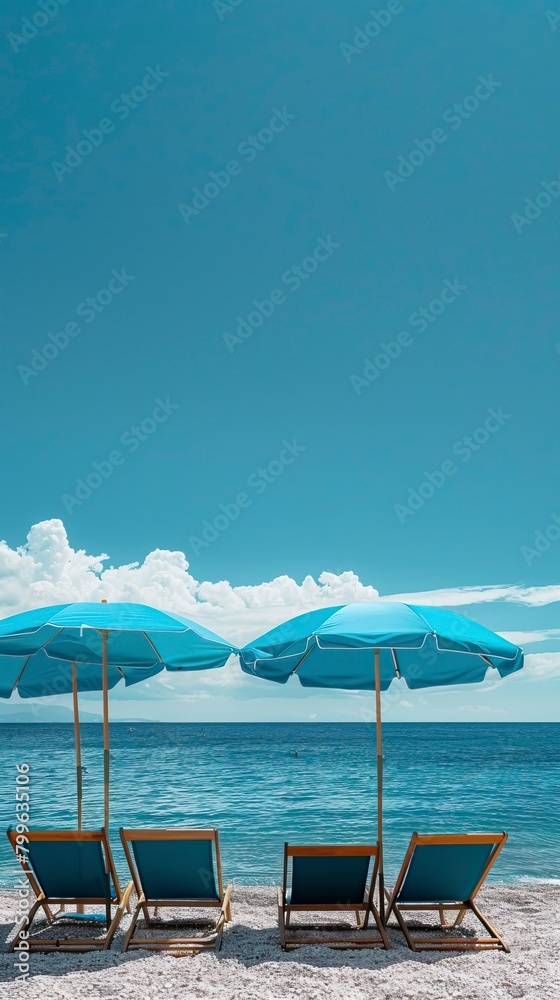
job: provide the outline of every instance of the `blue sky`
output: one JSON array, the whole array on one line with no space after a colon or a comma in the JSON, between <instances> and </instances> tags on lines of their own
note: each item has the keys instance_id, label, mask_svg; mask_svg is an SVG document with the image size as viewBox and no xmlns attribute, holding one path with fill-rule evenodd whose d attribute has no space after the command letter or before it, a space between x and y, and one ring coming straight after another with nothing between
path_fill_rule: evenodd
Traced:
<instances>
[{"instance_id":1,"label":"blue sky","mask_svg":"<svg viewBox=\"0 0 560 1000\"><path fill-rule=\"evenodd\" d=\"M18 0L0 23L3 76L9 102L0 247L3 269L2 460L5 486L0 501L0 535L13 553L35 523L62 519L72 550L107 554L115 567L131 563L158 549L184 553L194 579L255 587L284 575L296 581L350 571L384 595L497 585L553 588L545 603L469 601L462 610L495 629L522 632L558 629L558 482L560 146L557 127L560 27L544 2L392 3L373 21L368 3L275 4L145 3L117 0L105 14L70 1L49 17L36 2ZM557 717L558 680L552 667L540 681L514 681L501 692L467 692L475 716L493 708L513 717ZM325 695L298 701L296 696L262 695L261 716L337 713L339 704ZM254 710L247 690L214 698L203 717L237 717ZM4 614L38 595L5 568L2 589ZM427 712L464 715L465 694L430 693ZM553 653L560 646L549 634L534 652ZM162 692L162 715L172 712L173 693Z\"/></svg>"}]
</instances>

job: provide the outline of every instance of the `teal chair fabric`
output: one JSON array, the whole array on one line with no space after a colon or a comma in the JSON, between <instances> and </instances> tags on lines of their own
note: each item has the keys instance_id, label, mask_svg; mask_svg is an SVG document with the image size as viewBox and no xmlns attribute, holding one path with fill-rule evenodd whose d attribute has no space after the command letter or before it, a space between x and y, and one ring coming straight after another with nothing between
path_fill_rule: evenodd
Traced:
<instances>
[{"instance_id":1,"label":"teal chair fabric","mask_svg":"<svg viewBox=\"0 0 560 1000\"><path fill-rule=\"evenodd\" d=\"M213 861L213 842L209 840L192 840L188 839L166 840L132 840L131 845L135 862L143 889L147 899L206 899L214 901L219 900Z\"/></svg>"},{"instance_id":2,"label":"teal chair fabric","mask_svg":"<svg viewBox=\"0 0 560 1000\"><path fill-rule=\"evenodd\" d=\"M294 856L292 860L292 872L291 889L287 890L286 899L287 905L302 904L332 905L337 904L363 904L370 858L366 856L322 856L316 857Z\"/></svg>"},{"instance_id":3,"label":"teal chair fabric","mask_svg":"<svg viewBox=\"0 0 560 1000\"><path fill-rule=\"evenodd\" d=\"M398 903L439 903L464 901L470 898L478 883L495 845L496 844L457 844L417 845L398 897Z\"/></svg>"},{"instance_id":4,"label":"teal chair fabric","mask_svg":"<svg viewBox=\"0 0 560 1000\"><path fill-rule=\"evenodd\" d=\"M73 898L80 897L106 899L111 892L111 885L109 877L105 871L105 863L101 843L97 841L66 841L30 841L29 846L29 861L45 894L51 898Z\"/></svg>"}]
</instances>

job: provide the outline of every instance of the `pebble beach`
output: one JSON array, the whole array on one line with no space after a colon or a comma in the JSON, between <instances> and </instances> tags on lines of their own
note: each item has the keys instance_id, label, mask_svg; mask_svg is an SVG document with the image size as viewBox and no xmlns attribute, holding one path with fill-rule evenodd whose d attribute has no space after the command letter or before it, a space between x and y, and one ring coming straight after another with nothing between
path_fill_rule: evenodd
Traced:
<instances>
[{"instance_id":1,"label":"pebble beach","mask_svg":"<svg viewBox=\"0 0 560 1000\"><path fill-rule=\"evenodd\" d=\"M276 920L276 896L275 889L234 886L231 923L226 926L221 950L176 958L168 954L139 951L122 954L120 948L130 917L126 915L107 953L31 955L29 979L19 982L15 956L6 952L16 913L15 893L8 891L0 892L0 930L3 950L0 956L0 991L3 998L98 1000L163 1000L170 997L231 1000L322 1000L329 998L424 1000L511 1000L556 1000L560 993L560 964L557 957L560 940L560 883L535 882L510 885L495 884L485 887L478 897L481 909L502 935L512 951L461 954L436 952L412 954L397 927L389 924L390 950L338 951L321 946L307 946L291 952L281 951Z\"/></svg>"}]
</instances>

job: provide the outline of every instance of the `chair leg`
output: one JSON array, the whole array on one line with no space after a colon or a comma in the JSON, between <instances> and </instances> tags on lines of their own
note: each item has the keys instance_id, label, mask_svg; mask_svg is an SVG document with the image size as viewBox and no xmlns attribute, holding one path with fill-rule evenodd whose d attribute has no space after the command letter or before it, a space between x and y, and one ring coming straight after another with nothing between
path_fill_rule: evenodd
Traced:
<instances>
[{"instance_id":1,"label":"chair leg","mask_svg":"<svg viewBox=\"0 0 560 1000\"><path fill-rule=\"evenodd\" d=\"M380 934L385 950L390 950L390 945L387 937L386 930L382 923L380 915L373 901L371 904L371 911ZM369 910L368 909L364 922L364 928L368 927L367 926L369 914Z\"/></svg>"},{"instance_id":2,"label":"chair leg","mask_svg":"<svg viewBox=\"0 0 560 1000\"><path fill-rule=\"evenodd\" d=\"M507 953L511 952L509 948L495 929L484 916L472 900L469 903L470 907L479 920L492 936L495 939L498 946Z\"/></svg>"},{"instance_id":3,"label":"chair leg","mask_svg":"<svg viewBox=\"0 0 560 1000\"><path fill-rule=\"evenodd\" d=\"M403 917L397 904L395 902L392 908L409 947L411 951L417 952L418 950L411 936L407 925Z\"/></svg>"},{"instance_id":4,"label":"chair leg","mask_svg":"<svg viewBox=\"0 0 560 1000\"><path fill-rule=\"evenodd\" d=\"M20 935L24 931L29 932L30 928L38 909L42 906L47 909L51 917L50 924L52 921L52 914L48 907L45 907L44 901L39 899L35 901L28 913L20 922L16 929L16 932L13 940L9 948L9 952L13 952L18 947Z\"/></svg>"},{"instance_id":5,"label":"chair leg","mask_svg":"<svg viewBox=\"0 0 560 1000\"><path fill-rule=\"evenodd\" d=\"M219 916L215 926L216 939L215 948L217 951L221 950L224 923L231 921L231 896L232 886L228 885L225 891Z\"/></svg>"},{"instance_id":6,"label":"chair leg","mask_svg":"<svg viewBox=\"0 0 560 1000\"><path fill-rule=\"evenodd\" d=\"M207 944L208 949L213 948L217 951L221 950L224 927L227 921L226 913L226 909L223 904L214 928L210 933L210 936L215 935L215 942Z\"/></svg>"},{"instance_id":7,"label":"chair leg","mask_svg":"<svg viewBox=\"0 0 560 1000\"><path fill-rule=\"evenodd\" d=\"M359 930L368 930L369 922L370 913L372 914L385 950L390 950L390 945L387 937L385 928L381 920L380 915L374 903L372 902L366 906L364 917L362 921L360 910L356 910L357 926ZM282 924L285 929L290 927L290 922L291 912L287 910L284 922L284 912L282 909ZM279 905L279 920L280 918L280 903Z\"/></svg>"},{"instance_id":8,"label":"chair leg","mask_svg":"<svg viewBox=\"0 0 560 1000\"><path fill-rule=\"evenodd\" d=\"M384 889L384 894L386 901L384 916L384 924L386 928L393 908L392 898L391 894L387 888Z\"/></svg>"},{"instance_id":9,"label":"chair leg","mask_svg":"<svg viewBox=\"0 0 560 1000\"><path fill-rule=\"evenodd\" d=\"M223 899L222 907L224 914L225 922L229 922L232 920L231 907L231 898L232 886L230 885L226 887Z\"/></svg>"},{"instance_id":10,"label":"chair leg","mask_svg":"<svg viewBox=\"0 0 560 1000\"><path fill-rule=\"evenodd\" d=\"M129 906L129 901L134 885L132 880L126 888L123 894L120 902L118 906L114 917L108 929L103 946L103 950L109 950L115 933L126 910L130 913Z\"/></svg>"},{"instance_id":11,"label":"chair leg","mask_svg":"<svg viewBox=\"0 0 560 1000\"><path fill-rule=\"evenodd\" d=\"M469 908L489 933L491 939L461 938L440 938L434 937L414 940L397 904L393 903L393 910L410 949L415 952L430 950L451 951L464 951L487 950L498 948L509 953L509 948L494 928L486 919L471 900L459 913L458 917L451 925L446 922L442 911L444 907L437 907L440 913L441 924L447 928L456 926Z\"/></svg>"},{"instance_id":12,"label":"chair leg","mask_svg":"<svg viewBox=\"0 0 560 1000\"><path fill-rule=\"evenodd\" d=\"M278 920L280 935L281 946L283 950L286 950L286 926L285 922L284 899L283 893L281 889L278 889Z\"/></svg>"},{"instance_id":13,"label":"chair leg","mask_svg":"<svg viewBox=\"0 0 560 1000\"><path fill-rule=\"evenodd\" d=\"M459 926L462 922L467 912L467 908L460 909L453 923L453 926Z\"/></svg>"},{"instance_id":14,"label":"chair leg","mask_svg":"<svg viewBox=\"0 0 560 1000\"><path fill-rule=\"evenodd\" d=\"M142 903L140 901L135 908L132 918L130 926L125 936L122 947L122 951L123 953L127 951L131 940L134 933L140 912L140 910L144 908Z\"/></svg>"}]
</instances>

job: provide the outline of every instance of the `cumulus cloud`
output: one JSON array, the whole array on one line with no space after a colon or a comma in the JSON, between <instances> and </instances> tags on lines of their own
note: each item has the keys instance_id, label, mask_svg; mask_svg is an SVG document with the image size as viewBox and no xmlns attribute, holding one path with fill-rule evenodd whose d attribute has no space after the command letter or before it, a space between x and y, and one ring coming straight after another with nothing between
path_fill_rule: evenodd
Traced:
<instances>
[{"instance_id":1,"label":"cumulus cloud","mask_svg":"<svg viewBox=\"0 0 560 1000\"><path fill-rule=\"evenodd\" d=\"M372 585L363 583L353 571L336 574L323 571L316 580L309 575L300 583L285 575L251 586L233 586L227 581L199 581L190 573L188 560L183 552L157 549L147 554L143 561L111 567L108 554L91 555L71 547L63 522L57 518L37 523L31 529L24 544L14 549L0 541L0 618L33 607L75 601L128 601L148 604L182 614L208 626L236 643L242 643L294 615L322 606L379 600L400 600L449 607L492 601L537 606L560 600L560 586L523 588L511 585L460 587L417 593L381 596ZM549 629L540 633L523 633L527 642L555 638ZM233 682L232 676L224 673L219 681L224 686Z\"/></svg>"},{"instance_id":2,"label":"cumulus cloud","mask_svg":"<svg viewBox=\"0 0 560 1000\"><path fill-rule=\"evenodd\" d=\"M140 562L107 567L108 554L91 555L71 547L63 521L51 519L32 526L25 544L13 549L4 541L0 542L0 617L17 613L33 606L44 606L74 601L126 601L144 603L182 614L210 627L235 642L244 642L288 617L321 606L377 600L380 594L371 586L362 584L354 572L322 573L317 580L308 575L301 584L285 575L257 585L233 587L228 581L197 581L189 571L189 564L184 552L155 549Z\"/></svg>"},{"instance_id":3,"label":"cumulus cloud","mask_svg":"<svg viewBox=\"0 0 560 1000\"><path fill-rule=\"evenodd\" d=\"M104 563L109 557L105 554L89 557L83 550L75 551L70 547L64 525L59 519L52 519L33 526L28 534L26 544L12 550L5 541L0 541L0 614L4 616L16 613L29 607L62 603L66 600L92 600L98 586Z\"/></svg>"}]
</instances>

